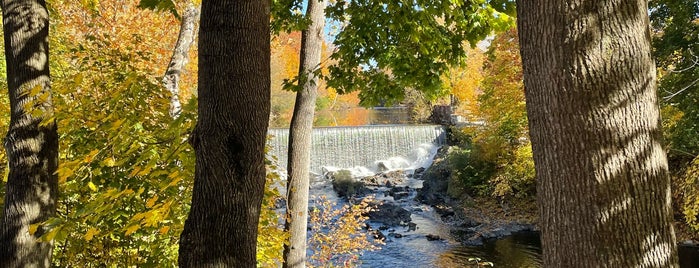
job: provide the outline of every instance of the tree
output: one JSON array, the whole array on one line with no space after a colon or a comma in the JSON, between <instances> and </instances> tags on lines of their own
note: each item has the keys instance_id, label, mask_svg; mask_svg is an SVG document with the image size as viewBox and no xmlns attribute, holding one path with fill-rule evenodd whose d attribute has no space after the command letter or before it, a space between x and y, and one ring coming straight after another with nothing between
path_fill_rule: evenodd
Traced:
<instances>
[{"instance_id":1,"label":"tree","mask_svg":"<svg viewBox=\"0 0 699 268\"><path fill-rule=\"evenodd\" d=\"M420 91L430 101L449 93L441 78L448 71L450 66L463 64L466 54L464 47L468 44L472 46L489 35L494 30L508 29L513 23L513 19L510 15L514 9L511 1L496 0L482 1L418 1L410 2L391 0L374 0L348 1L340 0L328 6L327 13L330 18L340 22L342 26L334 41L336 48L330 58L336 61L328 68L327 84L342 93L360 91L361 104L365 106L395 103L404 99L406 90L410 88Z\"/></svg>"},{"instance_id":2,"label":"tree","mask_svg":"<svg viewBox=\"0 0 699 268\"><path fill-rule=\"evenodd\" d=\"M655 81L655 68L651 53L647 1L568 1L539 0L535 1L517 1L518 27L523 65L526 100L537 180L537 186L542 232L544 267L677 267L677 252L671 220L670 187L666 157L661 140L660 120Z\"/></svg>"},{"instance_id":3,"label":"tree","mask_svg":"<svg viewBox=\"0 0 699 268\"><path fill-rule=\"evenodd\" d=\"M324 11L326 4L326 0L308 0L307 16L312 22L302 33L302 37L298 81L298 90L290 128L288 149L287 208L285 228L289 233L289 244L284 247L284 267L305 267L306 257L306 242L310 172L310 158L312 143L312 130L317 99L321 56L323 41L325 20Z\"/></svg>"},{"instance_id":4,"label":"tree","mask_svg":"<svg viewBox=\"0 0 699 268\"><path fill-rule=\"evenodd\" d=\"M6 63L9 95L11 108L10 126L5 142L9 166L9 172L3 212L0 224L0 267L49 267L52 245L51 241L42 241L38 238L45 233L43 228L32 230L30 225L42 222L55 214L58 191L58 182L56 172L58 161L58 138L51 95L48 59L48 42L49 18L45 0L3 0L2 5Z\"/></svg>"},{"instance_id":5,"label":"tree","mask_svg":"<svg viewBox=\"0 0 699 268\"><path fill-rule=\"evenodd\" d=\"M654 54L658 67L658 91L661 98L663 124L670 168L672 173L674 208L682 211L684 215L684 220L691 228L692 236L696 237L699 230L699 186L696 173L699 168L699 136L696 132L699 128L699 2L692 0L649 0L651 24L654 32L653 38ZM683 236L682 231L677 236Z\"/></svg>"},{"instance_id":6,"label":"tree","mask_svg":"<svg viewBox=\"0 0 699 268\"><path fill-rule=\"evenodd\" d=\"M179 262L180 267L255 267L257 230L265 182L264 152L270 108L270 42L269 1L204 0L202 4L198 47L199 53L198 122L190 137L190 143L195 150L196 160L194 187L192 197L192 205L180 239Z\"/></svg>"},{"instance_id":7,"label":"tree","mask_svg":"<svg viewBox=\"0 0 699 268\"><path fill-rule=\"evenodd\" d=\"M696 1L688 0L654 0L649 2L652 27L654 31L654 54L658 67L659 93L663 98L663 115L667 128L668 153L672 167L681 167L692 161L699 153L699 138L696 134L699 124L699 5Z\"/></svg>"},{"instance_id":8,"label":"tree","mask_svg":"<svg viewBox=\"0 0 699 268\"><path fill-rule=\"evenodd\" d=\"M181 20L180 32L169 64L166 72L162 80L163 84L171 93L170 110L169 112L171 117L176 118L180 113L182 108L179 98L179 85L180 75L188 61L188 53L196 35L195 23L198 21L199 13L199 9L190 2L187 6Z\"/></svg>"}]
</instances>

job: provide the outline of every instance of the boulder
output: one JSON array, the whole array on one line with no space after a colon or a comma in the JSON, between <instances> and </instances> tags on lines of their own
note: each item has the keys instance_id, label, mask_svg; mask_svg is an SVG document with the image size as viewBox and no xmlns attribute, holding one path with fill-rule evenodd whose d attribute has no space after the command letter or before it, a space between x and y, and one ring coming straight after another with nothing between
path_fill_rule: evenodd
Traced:
<instances>
[{"instance_id":1,"label":"boulder","mask_svg":"<svg viewBox=\"0 0 699 268\"><path fill-rule=\"evenodd\" d=\"M410 194L410 188L406 186L404 187L394 187L390 189L387 193L389 196L393 197L394 200L400 200L405 198L409 196Z\"/></svg>"},{"instance_id":2,"label":"boulder","mask_svg":"<svg viewBox=\"0 0 699 268\"><path fill-rule=\"evenodd\" d=\"M432 205L444 203L447 198L447 194L451 172L445 163L444 165L443 161L432 166L422 174L423 183L423 187L419 189L415 199L425 204Z\"/></svg>"},{"instance_id":3,"label":"boulder","mask_svg":"<svg viewBox=\"0 0 699 268\"><path fill-rule=\"evenodd\" d=\"M440 236L431 234L427 234L429 235L426 235L426 237L428 241L434 241L443 240Z\"/></svg>"},{"instance_id":4,"label":"boulder","mask_svg":"<svg viewBox=\"0 0 699 268\"><path fill-rule=\"evenodd\" d=\"M407 223L411 221L411 212L405 209L394 203L390 202L374 202L369 205L373 208L367 214L371 221L379 222L385 225L389 226L393 226Z\"/></svg>"},{"instance_id":5,"label":"boulder","mask_svg":"<svg viewBox=\"0 0 699 268\"><path fill-rule=\"evenodd\" d=\"M355 180L354 178L348 177L335 177L332 182L333 190L341 197L345 197L349 198L354 196L364 194L367 190L363 182Z\"/></svg>"},{"instance_id":6,"label":"boulder","mask_svg":"<svg viewBox=\"0 0 699 268\"><path fill-rule=\"evenodd\" d=\"M405 182L405 173L401 170L396 170L394 171L384 172L371 176L365 177L360 179L366 186L381 187L392 187L401 184Z\"/></svg>"}]
</instances>

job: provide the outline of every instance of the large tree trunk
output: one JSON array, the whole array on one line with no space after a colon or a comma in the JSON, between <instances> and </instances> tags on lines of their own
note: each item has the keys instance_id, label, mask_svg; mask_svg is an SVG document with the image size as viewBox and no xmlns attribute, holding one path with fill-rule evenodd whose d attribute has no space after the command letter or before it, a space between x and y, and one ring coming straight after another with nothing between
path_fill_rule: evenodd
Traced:
<instances>
[{"instance_id":1,"label":"large tree trunk","mask_svg":"<svg viewBox=\"0 0 699 268\"><path fill-rule=\"evenodd\" d=\"M179 267L256 267L256 243L258 222L265 181L264 151L270 108L270 54L269 1L247 0L203 0L198 48L199 52L198 122L189 140L195 150L196 158L195 177L191 208L181 236L179 254Z\"/></svg>"},{"instance_id":2,"label":"large tree trunk","mask_svg":"<svg viewBox=\"0 0 699 268\"><path fill-rule=\"evenodd\" d=\"M655 66L652 59L646 0L608 1L586 0L518 0L517 4L519 29L528 115L538 182L538 196L541 221L544 267L677 267L675 236L671 224L670 186L666 156L661 141L660 117L656 94Z\"/></svg>"},{"instance_id":3,"label":"large tree trunk","mask_svg":"<svg viewBox=\"0 0 699 268\"><path fill-rule=\"evenodd\" d=\"M181 111L181 104L179 98L179 84L180 76L188 61L188 53L196 35L196 31L195 24L199 17L199 11L193 3L189 3L182 17L179 33L171 59L165 74L162 80L164 86L171 94L170 109L169 113L171 117L176 118L178 117Z\"/></svg>"},{"instance_id":4,"label":"large tree trunk","mask_svg":"<svg viewBox=\"0 0 699 268\"><path fill-rule=\"evenodd\" d=\"M11 114L9 130L5 142L9 163L9 173L2 219L0 223L0 267L49 267L52 247L52 242L42 242L37 239L45 232L40 228L32 234L29 230L30 224L42 222L55 214L58 191L58 183L56 173L58 158L58 138L51 95L48 61L48 42L49 20L45 0L3 0L2 4L6 62Z\"/></svg>"},{"instance_id":5,"label":"large tree trunk","mask_svg":"<svg viewBox=\"0 0 699 268\"><path fill-rule=\"evenodd\" d=\"M315 73L320 70L320 66L325 20L324 11L326 4L326 0L308 0L307 17L313 22L302 33L299 74L299 83L301 87L296 96L296 100L290 127L288 151L287 208L285 230L289 232L289 244L284 247L284 267L305 267L306 255L306 247L310 169L310 159L312 140L312 131L319 79Z\"/></svg>"}]
</instances>

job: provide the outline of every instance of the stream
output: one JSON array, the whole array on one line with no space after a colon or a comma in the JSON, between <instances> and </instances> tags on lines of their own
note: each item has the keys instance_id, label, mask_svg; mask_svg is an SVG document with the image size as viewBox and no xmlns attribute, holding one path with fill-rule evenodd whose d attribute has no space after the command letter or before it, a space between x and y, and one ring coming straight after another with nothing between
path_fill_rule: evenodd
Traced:
<instances>
[{"instance_id":1,"label":"stream","mask_svg":"<svg viewBox=\"0 0 699 268\"><path fill-rule=\"evenodd\" d=\"M330 200L340 205L348 203L345 199L339 197L333 189L332 183L324 174L341 170L348 170L355 179L375 175L381 172L402 171L401 186L410 188L408 196L397 200L385 194L389 187L380 187L373 192L377 200L394 202L411 213L410 219L418 228L409 231L406 226L392 226L382 232L386 237L386 242L378 251L365 251L360 257L363 267L467 267L474 264L476 260L490 262L496 267L541 267L541 243L537 232L529 231L516 233L497 239L489 239L479 246L464 246L452 236L452 226L442 221L441 217L431 206L423 204L415 200L417 189L422 188L423 180L412 175L417 169L429 167L439 147L446 144L446 132L444 127L432 125L381 125L375 126L314 128L313 133L313 146L311 156L313 178L310 192L311 196L325 196ZM273 154L279 156L279 170L285 170L288 129L270 129L270 134L274 137L269 143ZM679 249L681 267L699 267L699 248L695 245L683 245ZM372 229L377 230L384 224L370 221ZM427 235L440 237L432 241L427 239Z\"/></svg>"}]
</instances>

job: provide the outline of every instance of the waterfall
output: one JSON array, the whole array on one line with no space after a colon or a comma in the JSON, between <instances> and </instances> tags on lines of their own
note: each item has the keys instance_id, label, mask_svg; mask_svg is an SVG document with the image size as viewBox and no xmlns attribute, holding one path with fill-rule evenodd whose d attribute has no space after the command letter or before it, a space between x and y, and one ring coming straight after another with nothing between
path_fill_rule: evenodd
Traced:
<instances>
[{"instance_id":1,"label":"waterfall","mask_svg":"<svg viewBox=\"0 0 699 268\"><path fill-rule=\"evenodd\" d=\"M446 143L446 132L444 126L432 125L377 125L375 126L340 127L324 127L314 128L312 137L311 168L312 173L319 174L325 170L330 170L340 168L363 168L370 172L399 168L415 168L429 164L437 148ZM288 129L270 129L268 134L273 136L269 142L273 154L277 156L279 168L285 169L287 162Z\"/></svg>"}]
</instances>

